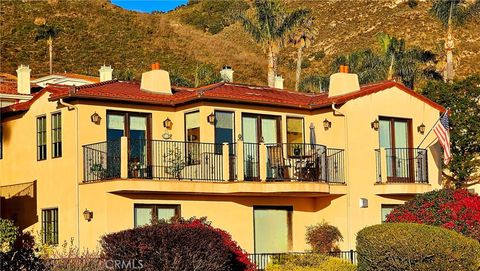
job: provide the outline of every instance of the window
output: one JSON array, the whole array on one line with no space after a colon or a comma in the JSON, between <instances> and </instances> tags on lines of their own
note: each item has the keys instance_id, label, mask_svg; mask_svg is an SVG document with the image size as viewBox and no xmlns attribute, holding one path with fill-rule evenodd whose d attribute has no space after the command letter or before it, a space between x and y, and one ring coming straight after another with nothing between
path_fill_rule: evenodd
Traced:
<instances>
[{"instance_id":1,"label":"window","mask_svg":"<svg viewBox=\"0 0 480 271\"><path fill-rule=\"evenodd\" d=\"M381 222L384 223L385 223L387 215L390 214L392 210L400 205L386 205L382 204L381 207Z\"/></svg>"},{"instance_id":2,"label":"window","mask_svg":"<svg viewBox=\"0 0 480 271\"><path fill-rule=\"evenodd\" d=\"M304 127L303 123L304 123L302 118L299 118L287 117L286 122L287 120L287 130L288 156L298 155L294 153L295 147L299 147L298 143L299 144L305 143L304 142Z\"/></svg>"},{"instance_id":3,"label":"window","mask_svg":"<svg viewBox=\"0 0 480 271\"><path fill-rule=\"evenodd\" d=\"M230 112L215 111L215 143L218 144L228 143L230 144L234 142L234 113ZM221 153L220 147L222 146L218 145L216 147L216 153ZM230 148L230 154L233 155L233 148Z\"/></svg>"},{"instance_id":4,"label":"window","mask_svg":"<svg viewBox=\"0 0 480 271\"><path fill-rule=\"evenodd\" d=\"M197 110L196 112L186 113L185 116L185 123L186 141L191 143L187 143L187 164L189 165L200 164L200 144L198 144L200 141L200 128L199 113Z\"/></svg>"},{"instance_id":5,"label":"window","mask_svg":"<svg viewBox=\"0 0 480 271\"><path fill-rule=\"evenodd\" d=\"M52 132L51 130L52 136L51 134L52 140L52 157L54 158L63 156L62 155L62 135L61 131L62 127L61 124L61 113L53 113L51 117L51 122Z\"/></svg>"},{"instance_id":6,"label":"window","mask_svg":"<svg viewBox=\"0 0 480 271\"><path fill-rule=\"evenodd\" d=\"M292 241L292 216L293 208L290 206L281 207L269 206L254 206L253 212L254 216L254 245L255 253L283 253L291 251Z\"/></svg>"},{"instance_id":7,"label":"window","mask_svg":"<svg viewBox=\"0 0 480 271\"><path fill-rule=\"evenodd\" d=\"M134 209L134 226L137 227L143 226L149 224L154 220L168 220L176 216L180 216L180 205L161 205L139 204L135 204Z\"/></svg>"},{"instance_id":8,"label":"window","mask_svg":"<svg viewBox=\"0 0 480 271\"><path fill-rule=\"evenodd\" d=\"M44 244L57 245L58 243L58 208L54 208L50 209L43 209L42 212L42 240Z\"/></svg>"},{"instance_id":9,"label":"window","mask_svg":"<svg viewBox=\"0 0 480 271\"><path fill-rule=\"evenodd\" d=\"M37 117L36 121L37 137L37 160L45 160L47 156L46 134L46 116L40 116L42 117Z\"/></svg>"}]
</instances>

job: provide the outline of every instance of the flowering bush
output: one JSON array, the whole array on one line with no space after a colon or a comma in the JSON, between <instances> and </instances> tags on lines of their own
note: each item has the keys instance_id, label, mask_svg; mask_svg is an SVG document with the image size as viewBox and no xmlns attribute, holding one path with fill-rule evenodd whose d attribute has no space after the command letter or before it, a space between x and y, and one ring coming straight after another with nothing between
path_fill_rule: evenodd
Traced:
<instances>
[{"instance_id":1,"label":"flowering bush","mask_svg":"<svg viewBox=\"0 0 480 271\"><path fill-rule=\"evenodd\" d=\"M142 268L142 270L221 270L244 271L253 271L255 266L250 261L247 254L232 240L230 234L220 229L212 227L205 219L190 219L174 218L170 222L159 221L151 225L109 234L102 237L101 243L103 250L103 257L107 266L116 266L126 270Z\"/></svg>"},{"instance_id":2,"label":"flowering bush","mask_svg":"<svg viewBox=\"0 0 480 271\"><path fill-rule=\"evenodd\" d=\"M433 225L439 226L456 231L466 236L476 239L480 242L480 198L478 195L469 193L466 189L444 189L430 192L420 195L409 201L405 204L394 209L387 217L387 222L407 222Z\"/></svg>"},{"instance_id":3,"label":"flowering bush","mask_svg":"<svg viewBox=\"0 0 480 271\"><path fill-rule=\"evenodd\" d=\"M324 222L311 226L307 227L306 238L307 243L311 245L314 252L322 253L326 253L330 252L339 251L338 242L343 241L343 237L338 228L325 222Z\"/></svg>"}]
</instances>

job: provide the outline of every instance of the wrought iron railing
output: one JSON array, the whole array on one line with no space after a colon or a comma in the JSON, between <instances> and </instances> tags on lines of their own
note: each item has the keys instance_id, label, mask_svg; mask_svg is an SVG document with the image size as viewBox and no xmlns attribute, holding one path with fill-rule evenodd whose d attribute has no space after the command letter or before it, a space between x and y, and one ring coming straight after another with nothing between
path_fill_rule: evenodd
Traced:
<instances>
[{"instance_id":1,"label":"wrought iron railing","mask_svg":"<svg viewBox=\"0 0 480 271\"><path fill-rule=\"evenodd\" d=\"M341 184L345 183L345 167L344 156L345 152L343 149L327 148L327 179L329 183L341 183Z\"/></svg>"},{"instance_id":2,"label":"wrought iron railing","mask_svg":"<svg viewBox=\"0 0 480 271\"><path fill-rule=\"evenodd\" d=\"M259 144L257 143L245 143L243 144L244 152L243 151L244 159L244 179L248 181L257 180L261 179L259 174L260 172L259 161Z\"/></svg>"},{"instance_id":3,"label":"wrought iron railing","mask_svg":"<svg viewBox=\"0 0 480 271\"><path fill-rule=\"evenodd\" d=\"M277 143L275 144L267 144L267 181L279 181L288 180L309 181L313 182L322 181L327 181L327 168L326 164L327 160L326 151L327 150L326 146L317 144L293 143Z\"/></svg>"},{"instance_id":4,"label":"wrought iron railing","mask_svg":"<svg viewBox=\"0 0 480 271\"><path fill-rule=\"evenodd\" d=\"M129 139L128 172L130 178L174 179L181 180L214 181L223 181L223 151L222 144L194 142L133 139Z\"/></svg>"},{"instance_id":5,"label":"wrought iron railing","mask_svg":"<svg viewBox=\"0 0 480 271\"><path fill-rule=\"evenodd\" d=\"M377 182L382 183L382 165L386 166L386 182L393 183L428 183L428 165L427 150L418 148L385 148L385 157L381 156L380 148L375 150L376 156L376 164Z\"/></svg>"},{"instance_id":6,"label":"wrought iron railing","mask_svg":"<svg viewBox=\"0 0 480 271\"><path fill-rule=\"evenodd\" d=\"M229 171L230 177L229 175L229 180L234 181L232 180L237 180L237 157L236 159L237 151L237 144L235 143L230 143L228 147L229 147Z\"/></svg>"},{"instance_id":7,"label":"wrought iron railing","mask_svg":"<svg viewBox=\"0 0 480 271\"><path fill-rule=\"evenodd\" d=\"M265 270L269 263L280 263L284 262L286 258L290 255L308 255L313 253L311 252L291 252L287 253L254 253L248 255L250 261L256 265L256 270L260 271ZM357 253L353 250L348 250L350 251L345 251L331 252L327 254L328 256L340 258L353 264L357 264Z\"/></svg>"},{"instance_id":8,"label":"wrought iron railing","mask_svg":"<svg viewBox=\"0 0 480 271\"><path fill-rule=\"evenodd\" d=\"M120 156L120 140L114 140L106 142L101 142L92 144L84 145L83 148L84 180L86 182L109 179L119 178L120 176L121 161Z\"/></svg>"}]
</instances>

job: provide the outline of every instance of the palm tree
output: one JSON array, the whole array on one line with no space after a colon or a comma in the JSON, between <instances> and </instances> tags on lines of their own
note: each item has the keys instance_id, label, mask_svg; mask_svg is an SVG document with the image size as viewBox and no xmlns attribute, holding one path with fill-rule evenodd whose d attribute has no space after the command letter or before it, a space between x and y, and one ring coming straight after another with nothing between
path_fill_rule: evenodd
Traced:
<instances>
[{"instance_id":1,"label":"palm tree","mask_svg":"<svg viewBox=\"0 0 480 271\"><path fill-rule=\"evenodd\" d=\"M454 46L453 31L453 24L461 25L465 23L469 18L480 14L480 0L434 0L430 12L432 14L447 28L447 36L445 44L446 60L447 64L444 77L446 81L452 81L454 76L453 53Z\"/></svg>"},{"instance_id":2,"label":"palm tree","mask_svg":"<svg viewBox=\"0 0 480 271\"><path fill-rule=\"evenodd\" d=\"M341 65L347 65L352 73L356 73L358 76L361 84L365 84L383 80L387 77L385 62L383 58L370 49L364 49L362 50L355 51L346 55L339 56L331 62L330 68L331 72L338 72L338 67Z\"/></svg>"},{"instance_id":3,"label":"palm tree","mask_svg":"<svg viewBox=\"0 0 480 271\"><path fill-rule=\"evenodd\" d=\"M313 18L309 16L304 20L302 21L298 27L297 31L294 32L290 37L290 41L293 45L297 47L297 61L296 72L295 91L299 90L300 79L302 66L303 49L309 47L314 40L318 33L318 32L313 22Z\"/></svg>"},{"instance_id":4,"label":"palm tree","mask_svg":"<svg viewBox=\"0 0 480 271\"><path fill-rule=\"evenodd\" d=\"M254 0L255 14L251 19L244 14L240 15L240 19L246 32L247 32L254 38L256 42L260 43L268 55L268 86L274 87L274 81L276 70L276 59L286 37L309 13L307 9L298 9L291 12L287 12L284 7L280 4L278 0Z\"/></svg>"},{"instance_id":5,"label":"palm tree","mask_svg":"<svg viewBox=\"0 0 480 271\"><path fill-rule=\"evenodd\" d=\"M329 77L324 75L311 74L306 76L301 81L299 85L299 90L300 92L313 93L317 93L322 92L328 89L329 83Z\"/></svg>"},{"instance_id":6,"label":"palm tree","mask_svg":"<svg viewBox=\"0 0 480 271\"><path fill-rule=\"evenodd\" d=\"M62 30L58 27L54 25L53 25L44 24L37 27L37 32L35 37L35 41L42 40L46 40L49 50L49 62L50 74L54 73L53 72L52 66L53 62L53 40L58 36L61 31Z\"/></svg>"}]
</instances>

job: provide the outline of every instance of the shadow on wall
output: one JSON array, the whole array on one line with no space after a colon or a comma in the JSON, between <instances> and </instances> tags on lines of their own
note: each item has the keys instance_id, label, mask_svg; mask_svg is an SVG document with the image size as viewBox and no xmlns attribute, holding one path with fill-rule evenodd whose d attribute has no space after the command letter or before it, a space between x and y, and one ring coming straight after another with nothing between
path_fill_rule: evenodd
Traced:
<instances>
[{"instance_id":1,"label":"shadow on wall","mask_svg":"<svg viewBox=\"0 0 480 271\"><path fill-rule=\"evenodd\" d=\"M1 218L12 220L14 221L16 226L23 230L38 222L37 209L37 190L36 181L24 183L4 186L0 186L0 214Z\"/></svg>"},{"instance_id":2,"label":"shadow on wall","mask_svg":"<svg viewBox=\"0 0 480 271\"><path fill-rule=\"evenodd\" d=\"M443 158L443 150L437 140L435 143L432 143L428 145L428 150L432 153L436 167L439 169L437 179L438 184L441 185L442 183L442 175L443 161L442 156ZM428 181L432 181L434 180L430 180Z\"/></svg>"}]
</instances>

